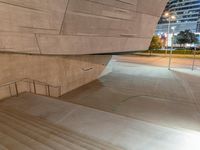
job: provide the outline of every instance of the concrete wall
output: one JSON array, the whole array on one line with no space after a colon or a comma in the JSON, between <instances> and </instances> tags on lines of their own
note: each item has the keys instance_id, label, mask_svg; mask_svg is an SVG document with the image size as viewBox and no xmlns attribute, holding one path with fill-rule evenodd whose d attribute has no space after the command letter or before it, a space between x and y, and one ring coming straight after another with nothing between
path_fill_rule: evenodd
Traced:
<instances>
[{"instance_id":1,"label":"concrete wall","mask_svg":"<svg viewBox=\"0 0 200 150\"><path fill-rule=\"evenodd\" d=\"M95 55L73 56L48 56L34 55L12 54L0 54L0 85L5 83L23 79L24 78L29 78L40 81L45 82L51 85L57 86L61 86L61 90L62 94L71 90L94 80L100 75L109 61L112 56L106 55ZM0 90L0 99L9 96L9 87L2 87ZM22 92L28 90L23 86L28 85L21 82L18 84L19 92ZM43 85L42 87L37 87L37 91L43 94L42 89L45 93ZM15 89L14 85L11 85L11 89L13 94L15 94ZM52 89L51 93L52 92L57 92L58 89Z\"/></svg>"},{"instance_id":2,"label":"concrete wall","mask_svg":"<svg viewBox=\"0 0 200 150\"><path fill-rule=\"evenodd\" d=\"M152 36L158 20L168 0L0 0L0 51L7 51L23 53L67 55L92 54L112 52L123 52L128 51L143 50L148 48Z\"/></svg>"},{"instance_id":3,"label":"concrete wall","mask_svg":"<svg viewBox=\"0 0 200 150\"><path fill-rule=\"evenodd\" d=\"M152 36L158 20L168 0L0 0L0 84L25 78L29 78L45 82L52 85L62 86L62 93L66 92L89 82L97 78L103 70L111 56L101 55L82 55L85 54L92 54L120 52L144 50L148 48ZM14 52L9 54L6 52ZM34 55L27 55L29 54L36 54ZM2 93L5 94L4 90Z\"/></svg>"}]
</instances>

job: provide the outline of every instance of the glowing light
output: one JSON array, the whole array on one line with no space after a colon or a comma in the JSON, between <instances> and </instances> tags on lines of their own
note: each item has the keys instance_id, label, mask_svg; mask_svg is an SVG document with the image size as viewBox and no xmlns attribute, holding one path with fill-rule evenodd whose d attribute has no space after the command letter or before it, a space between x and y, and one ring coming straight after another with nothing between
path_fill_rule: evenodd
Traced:
<instances>
[{"instance_id":1,"label":"glowing light","mask_svg":"<svg viewBox=\"0 0 200 150\"><path fill-rule=\"evenodd\" d=\"M177 19L176 18L176 16L172 15L171 18L173 20Z\"/></svg>"},{"instance_id":2,"label":"glowing light","mask_svg":"<svg viewBox=\"0 0 200 150\"><path fill-rule=\"evenodd\" d=\"M169 17L170 13L169 12L165 12L164 15L164 17Z\"/></svg>"},{"instance_id":3,"label":"glowing light","mask_svg":"<svg viewBox=\"0 0 200 150\"><path fill-rule=\"evenodd\" d=\"M176 20L176 16L169 12L165 12L164 15L164 17L169 19L172 20Z\"/></svg>"},{"instance_id":4,"label":"glowing light","mask_svg":"<svg viewBox=\"0 0 200 150\"><path fill-rule=\"evenodd\" d=\"M170 28L173 30L175 30L176 27L174 26Z\"/></svg>"}]
</instances>

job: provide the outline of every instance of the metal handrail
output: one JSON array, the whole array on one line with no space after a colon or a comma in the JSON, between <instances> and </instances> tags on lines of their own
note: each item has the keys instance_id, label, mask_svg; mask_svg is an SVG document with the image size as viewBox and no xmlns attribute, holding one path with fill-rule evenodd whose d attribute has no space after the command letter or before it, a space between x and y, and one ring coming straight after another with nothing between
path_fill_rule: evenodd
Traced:
<instances>
[{"instance_id":1,"label":"metal handrail","mask_svg":"<svg viewBox=\"0 0 200 150\"><path fill-rule=\"evenodd\" d=\"M15 95L18 96L19 94L18 87L17 83L20 82L24 82L33 83L34 89L34 93L37 94L36 87L36 85L42 85L46 87L48 92L47 92L49 97L50 95L51 97L50 88L50 87L54 88L58 88L59 92L59 95L57 96L61 96L61 86L56 86L48 84L48 83L37 80L32 79L28 78L24 78L22 79L13 81L3 84L0 85L0 88L6 87L8 86L9 87L10 95L11 96L13 96L11 90L11 85L14 85L16 93Z\"/></svg>"},{"instance_id":2,"label":"metal handrail","mask_svg":"<svg viewBox=\"0 0 200 150\"><path fill-rule=\"evenodd\" d=\"M28 80L32 82L35 81L33 82L38 83L44 85L49 85L50 87L59 88L61 86L56 86L48 84L48 83L37 80L28 78L25 78L21 80Z\"/></svg>"},{"instance_id":3,"label":"metal handrail","mask_svg":"<svg viewBox=\"0 0 200 150\"><path fill-rule=\"evenodd\" d=\"M17 82L23 81L25 79L20 79L22 80L17 80L5 83L6 84L2 84L1 83L0 88L3 87L8 86Z\"/></svg>"}]
</instances>

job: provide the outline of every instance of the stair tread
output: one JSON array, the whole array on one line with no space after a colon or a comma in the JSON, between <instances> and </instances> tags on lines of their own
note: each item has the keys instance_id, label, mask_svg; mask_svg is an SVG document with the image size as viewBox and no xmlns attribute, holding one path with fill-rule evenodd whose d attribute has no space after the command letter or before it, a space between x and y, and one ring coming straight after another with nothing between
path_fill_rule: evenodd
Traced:
<instances>
[{"instance_id":1,"label":"stair tread","mask_svg":"<svg viewBox=\"0 0 200 150\"><path fill-rule=\"evenodd\" d=\"M6 150L32 150L31 148L27 146L22 143L21 143L15 139L11 137L4 133L3 134L0 130L0 143L1 147L0 148L2 147L3 148Z\"/></svg>"},{"instance_id":2,"label":"stair tread","mask_svg":"<svg viewBox=\"0 0 200 150\"><path fill-rule=\"evenodd\" d=\"M40 143L41 142L36 141L30 137L24 134L23 134L16 130L8 126L7 125L0 122L0 126L1 132L2 132L8 136L16 140L20 143L22 143L22 144L27 146L28 147L36 150L37 149L47 150L51 150L53 149L49 147L44 144Z\"/></svg>"},{"instance_id":3,"label":"stair tread","mask_svg":"<svg viewBox=\"0 0 200 150\"><path fill-rule=\"evenodd\" d=\"M81 143L81 146L83 146L87 148L87 149L91 150L95 149L93 150L99 150L99 148L97 148L86 143L86 145L85 143ZM75 139L69 136L68 135L66 140L72 140L74 141L74 143L78 144L82 141L78 141L77 139L74 140ZM49 130L46 126L43 126L43 128L47 128ZM49 132L54 132L54 131L50 129L51 131ZM64 136L65 138L67 137L65 136ZM19 117L18 115L17 117ZM26 119L25 121L27 121ZM35 123L34 121L33 123ZM84 144L84 145L83 145L83 144Z\"/></svg>"},{"instance_id":4,"label":"stair tread","mask_svg":"<svg viewBox=\"0 0 200 150\"><path fill-rule=\"evenodd\" d=\"M36 140L38 140L42 143L49 145L49 147L53 147L56 149L63 149L62 147L65 146L64 148L67 150L67 149L73 150L122 150L121 149L105 142L92 139L89 138L81 134L77 133L74 132L59 126L48 122L47 121L37 117L26 114L24 112L20 112L13 109L12 110L4 109L0 109L1 112L7 115L2 120L6 118L9 120L8 118L10 117L10 122L14 123L18 123L17 124L16 126L12 126L12 124L10 124L13 128L18 128L21 132L26 133L31 137ZM48 138L49 136L49 140L45 140L45 138ZM24 125L24 129L22 131L21 127L22 129ZM10 123L8 121L7 124L9 124ZM69 146L68 149L66 146ZM37 137L38 135L38 139L36 139Z\"/></svg>"},{"instance_id":5,"label":"stair tread","mask_svg":"<svg viewBox=\"0 0 200 150\"><path fill-rule=\"evenodd\" d=\"M31 118L34 123L39 121L39 123L43 124L45 128L47 126L55 130L57 130L65 133L64 136L66 136L66 134L67 134L76 138L80 140L82 140L87 143L87 142L93 145L94 143L104 149L106 148L107 149L108 147L114 149L119 150L119 148L117 148L104 142L96 141L85 136L78 133L74 133L73 131L67 130L67 132L65 132L66 129L63 130L63 128L59 126L58 128L56 125L48 124L50 123L43 120L44 119L37 118L33 117L35 118ZM30 118L29 115L27 116L28 115L23 113L22 116L23 114L23 118L28 118L26 119ZM13 111L16 113L20 113L20 114L22 113L17 111Z\"/></svg>"},{"instance_id":6,"label":"stair tread","mask_svg":"<svg viewBox=\"0 0 200 150\"><path fill-rule=\"evenodd\" d=\"M9 150L7 148L2 145L0 145L0 150Z\"/></svg>"},{"instance_id":7,"label":"stair tread","mask_svg":"<svg viewBox=\"0 0 200 150\"><path fill-rule=\"evenodd\" d=\"M23 128L24 132L30 136L28 137L37 138L37 136L40 136L41 141L42 139L45 142L44 140L46 139L47 140L50 142L54 141L53 142L52 144L54 144L66 146L70 147L73 150L78 149L82 150L86 150L81 147L74 144L75 143L70 143L70 142L63 139L58 136L57 136L51 132L46 132L43 130L32 125L25 122L19 121L18 119L10 117L11 116L6 116L5 114L1 114L0 112L0 116L4 115L5 119L2 117L0 117L0 120L3 120L5 124L5 121L9 119L10 124L14 126L15 129L18 125L18 130L17 128L18 132L20 129L19 129L20 127ZM65 147L61 147L62 150ZM33 137L31 136L35 135L35 137ZM59 147L55 148L58 149L59 149ZM38 141L39 139L39 138L37 139Z\"/></svg>"}]
</instances>

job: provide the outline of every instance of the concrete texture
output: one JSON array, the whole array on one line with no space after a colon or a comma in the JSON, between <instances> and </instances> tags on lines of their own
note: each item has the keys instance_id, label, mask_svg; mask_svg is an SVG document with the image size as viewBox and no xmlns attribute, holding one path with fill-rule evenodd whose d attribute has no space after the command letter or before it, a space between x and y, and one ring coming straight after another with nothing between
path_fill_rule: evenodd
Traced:
<instances>
[{"instance_id":1,"label":"concrete texture","mask_svg":"<svg viewBox=\"0 0 200 150\"><path fill-rule=\"evenodd\" d=\"M122 148L126 150L180 150L199 150L200 145L199 141L200 137L200 115L199 82L200 70L191 71L186 67L183 64L189 64L192 60L173 59L173 67L178 67L170 71L165 67L169 59L161 57L116 56L115 55L106 69L113 72L93 82L64 95L60 100L26 93L19 96L6 99L0 102L0 107L12 110L16 110L24 114L28 114L50 122L57 125L85 135L96 140L100 140ZM182 63L182 68L180 68L180 63ZM150 63L147 66L146 62ZM177 66L175 64L179 62ZM158 64L156 67L154 64Z\"/></svg>"},{"instance_id":2,"label":"concrete texture","mask_svg":"<svg viewBox=\"0 0 200 150\"><path fill-rule=\"evenodd\" d=\"M144 65L153 66L164 67L168 67L169 61L169 55L164 54L158 55L154 54L151 56L148 54L141 54L136 53L135 55L123 55L123 57L119 56L121 55L112 57L118 61L128 63L134 63ZM182 55L173 54L172 58L171 65L172 70L177 69L184 69L181 71L185 71L190 74L197 75L198 75L199 72L198 71L200 68L200 62L199 55L196 55L195 65L193 69L197 71L190 71L192 68L193 59L193 55Z\"/></svg>"},{"instance_id":3,"label":"concrete texture","mask_svg":"<svg viewBox=\"0 0 200 150\"><path fill-rule=\"evenodd\" d=\"M5 54L0 54L0 83L1 85L5 83L23 79L24 78L28 78L41 81L41 82L45 82L51 85L57 86L61 86L61 94L62 94L73 89L97 79L109 61L112 56L106 55L95 55L73 56L49 56L33 55L13 54L9 54L3 53ZM10 96L9 91L9 85L4 87L0 87L0 98L2 98ZM18 90L21 91L21 87L18 83ZM14 85L11 85L11 88L14 89Z\"/></svg>"},{"instance_id":4,"label":"concrete texture","mask_svg":"<svg viewBox=\"0 0 200 150\"><path fill-rule=\"evenodd\" d=\"M109 60L111 56L79 56L85 54L93 54L144 50L148 47L159 17L163 10L167 0L154 0L155 6L150 0L0 0L0 53L4 52L12 54L0 54L0 72L0 84L22 79L28 78L48 83L48 84L62 87L61 94L78 87L95 79L99 76ZM10 87L0 89L0 99L9 95ZM57 55L69 55L68 57L57 57ZM24 55L21 54L33 54L36 56ZM48 55L54 55L52 58ZM20 52L20 55L15 54ZM76 57L71 55L76 55Z\"/></svg>"},{"instance_id":5,"label":"concrete texture","mask_svg":"<svg viewBox=\"0 0 200 150\"><path fill-rule=\"evenodd\" d=\"M122 149L114 146L109 143L103 142L99 140L95 140L94 138L90 138L84 135L78 133L73 131L54 124L38 117L34 117L33 115L29 115L25 113L11 109L4 109L1 106L0 111L0 150L31 150L35 149L40 150L93 150L122 150Z\"/></svg>"},{"instance_id":6,"label":"concrete texture","mask_svg":"<svg viewBox=\"0 0 200 150\"><path fill-rule=\"evenodd\" d=\"M8 99L0 103L1 107L9 109L10 111L15 110L24 114L28 114L50 122L57 125L85 135L97 141L100 140L121 148L125 150L161 150L175 150L179 149L184 150L198 150L200 145L199 141L200 137L200 133L195 131L181 128L174 128L163 126L156 122L150 123L147 121L142 121L133 118L93 109L88 107L83 106L45 97L28 94L24 94L20 96ZM140 107L143 111L143 113L149 113L147 109ZM187 123L190 123L189 119ZM16 143L11 143L14 145Z\"/></svg>"},{"instance_id":7,"label":"concrete texture","mask_svg":"<svg viewBox=\"0 0 200 150\"><path fill-rule=\"evenodd\" d=\"M89 0L11 0L0 0L0 51L23 53L40 54L72 55L104 53L143 50L148 48L149 44L158 20L168 0Z\"/></svg>"},{"instance_id":8,"label":"concrete texture","mask_svg":"<svg viewBox=\"0 0 200 150\"><path fill-rule=\"evenodd\" d=\"M119 52L134 51L143 50L148 48L152 36L158 20L167 2L167 0L81 0L0 0L0 67L0 85L5 83L28 78L45 82L51 85L61 86L62 94L89 82L99 77L109 60L111 56L81 56L79 55ZM9 96L10 87L2 87L5 89L0 88L0 99ZM58 57L58 55L69 55L66 57ZM16 55L17 52L21 55Z\"/></svg>"},{"instance_id":9,"label":"concrete texture","mask_svg":"<svg viewBox=\"0 0 200 150\"><path fill-rule=\"evenodd\" d=\"M168 58L160 57L150 57L128 56L114 56L112 62L107 66L112 72L95 81L66 94L61 97L62 100L86 106L105 111L149 122L167 127L180 129L182 128L200 131L200 97L199 93L200 83L199 79L200 75L200 70L191 71L188 67L192 64L192 59L173 59L172 67L180 67L178 68L171 68L174 69L170 71L165 67L168 63ZM197 59L196 64L198 65L200 61ZM183 68L184 64L186 68Z\"/></svg>"}]
</instances>

